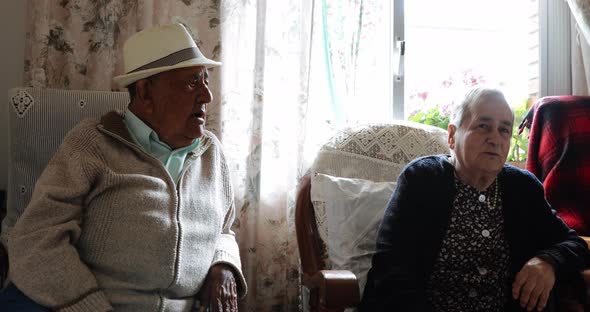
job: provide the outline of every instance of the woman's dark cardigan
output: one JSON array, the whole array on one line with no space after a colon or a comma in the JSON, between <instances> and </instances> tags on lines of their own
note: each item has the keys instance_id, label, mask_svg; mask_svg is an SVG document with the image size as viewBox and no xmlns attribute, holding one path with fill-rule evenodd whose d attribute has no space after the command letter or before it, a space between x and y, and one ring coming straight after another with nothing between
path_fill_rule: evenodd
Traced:
<instances>
[{"instance_id":1,"label":"woman's dark cardigan","mask_svg":"<svg viewBox=\"0 0 590 312\"><path fill-rule=\"evenodd\" d=\"M436 155L418 159L410 163L399 176L396 190L388 205L378 234L376 250L360 307L360 311L387 311L410 312L433 311L426 297L426 285L441 247L442 241L446 233L455 196L454 167L448 161L448 155ZM590 262L590 255L585 241L580 238L558 218L545 199L542 184L531 173L506 164L498 176L501 189L505 235L509 243L510 267L510 281L528 260L535 256L541 256L554 264L557 281L579 281L581 270L587 267ZM516 302L511 299L505 311L522 311Z\"/></svg>"}]
</instances>

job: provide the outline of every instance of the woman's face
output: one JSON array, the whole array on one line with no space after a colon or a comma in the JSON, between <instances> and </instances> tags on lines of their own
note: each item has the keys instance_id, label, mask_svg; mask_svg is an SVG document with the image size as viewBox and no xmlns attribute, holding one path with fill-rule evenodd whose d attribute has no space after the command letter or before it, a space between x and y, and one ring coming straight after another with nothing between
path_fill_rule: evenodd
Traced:
<instances>
[{"instance_id":1,"label":"woman's face","mask_svg":"<svg viewBox=\"0 0 590 312\"><path fill-rule=\"evenodd\" d=\"M507 104L503 101L492 98L482 100L478 105L473 106L458 129L454 126L449 126L449 141L451 148L454 152L456 159L464 170L468 172L478 171L488 173L499 173L502 169L507 157L509 151L513 125L513 113Z\"/></svg>"}]
</instances>

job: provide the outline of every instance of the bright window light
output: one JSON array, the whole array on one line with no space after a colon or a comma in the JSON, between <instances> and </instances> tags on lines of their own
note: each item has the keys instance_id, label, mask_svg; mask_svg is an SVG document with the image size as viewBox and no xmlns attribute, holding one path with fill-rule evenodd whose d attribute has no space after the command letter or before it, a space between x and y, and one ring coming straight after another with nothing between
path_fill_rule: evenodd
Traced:
<instances>
[{"instance_id":1,"label":"bright window light","mask_svg":"<svg viewBox=\"0 0 590 312\"><path fill-rule=\"evenodd\" d=\"M538 60L538 40L534 40L538 25L535 21L534 3L530 0L413 0L405 2L405 33L406 43L405 72L405 113L407 118L418 111L438 107L445 113L467 90L476 85L485 85L499 88L513 107L521 105L528 100L530 94L529 81L537 73L531 72L530 64Z\"/></svg>"}]
</instances>

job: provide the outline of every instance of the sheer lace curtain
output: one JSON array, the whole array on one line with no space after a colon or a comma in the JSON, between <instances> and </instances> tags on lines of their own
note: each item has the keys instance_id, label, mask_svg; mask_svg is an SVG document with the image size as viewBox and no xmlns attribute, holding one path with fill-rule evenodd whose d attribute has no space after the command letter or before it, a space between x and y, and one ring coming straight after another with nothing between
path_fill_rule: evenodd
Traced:
<instances>
[{"instance_id":1,"label":"sheer lace curtain","mask_svg":"<svg viewBox=\"0 0 590 312\"><path fill-rule=\"evenodd\" d=\"M236 200L239 216L235 228L238 234L244 268L250 292L243 305L244 311L298 311L300 294L298 255L294 226L294 209L296 186L305 169L305 160L303 154L306 137L312 17L312 1L288 0L238 1L242 5L237 7L226 4L222 6L222 58L223 62L221 87L222 115L222 140L233 165Z\"/></svg>"},{"instance_id":2,"label":"sheer lace curtain","mask_svg":"<svg viewBox=\"0 0 590 312\"><path fill-rule=\"evenodd\" d=\"M347 0L339 1L317 0L260 0L240 1L234 0L222 5L222 42L221 129L222 140L234 167L236 190L236 204L239 209L239 221L236 225L247 278L251 293L243 306L249 311L299 311L301 303L298 256L294 226L294 207L297 183L315 157L319 144L329 139L339 127L356 123L386 121L391 117L388 45L390 8L387 1L375 0Z\"/></svg>"},{"instance_id":3,"label":"sheer lace curtain","mask_svg":"<svg viewBox=\"0 0 590 312\"><path fill-rule=\"evenodd\" d=\"M392 40L390 29L392 6L392 1L366 0L350 0L340 1L316 0L316 30L314 34L314 59L317 63L312 68L312 102L318 101L326 103L322 108L328 110L320 116L327 116L337 126L371 122L384 122L392 119L392 100L391 87L393 83L391 69Z\"/></svg>"},{"instance_id":4,"label":"sheer lace curtain","mask_svg":"<svg viewBox=\"0 0 590 312\"><path fill-rule=\"evenodd\" d=\"M590 95L590 47L588 43L590 42L590 3L586 0L567 0L572 14L572 38L571 42L572 64L572 95Z\"/></svg>"}]
</instances>

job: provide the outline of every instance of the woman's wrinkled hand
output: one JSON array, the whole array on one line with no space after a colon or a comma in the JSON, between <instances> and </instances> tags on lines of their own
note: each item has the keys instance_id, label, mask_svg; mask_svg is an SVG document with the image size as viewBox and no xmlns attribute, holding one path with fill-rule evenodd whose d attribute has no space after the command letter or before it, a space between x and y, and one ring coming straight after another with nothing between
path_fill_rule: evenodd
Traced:
<instances>
[{"instance_id":1,"label":"woman's wrinkled hand","mask_svg":"<svg viewBox=\"0 0 590 312\"><path fill-rule=\"evenodd\" d=\"M512 294L514 299L519 301L522 308L524 308L528 311L532 311L536 307L538 311L542 311L547 304L548 299L555 282L555 274L554 267L549 263L538 257L534 257L528 261L517 274L514 282L512 286Z\"/></svg>"}]
</instances>

